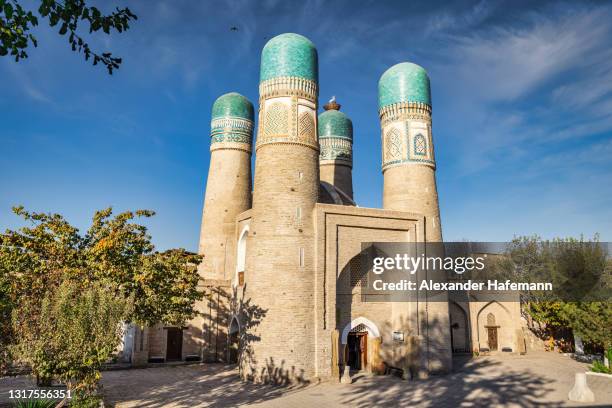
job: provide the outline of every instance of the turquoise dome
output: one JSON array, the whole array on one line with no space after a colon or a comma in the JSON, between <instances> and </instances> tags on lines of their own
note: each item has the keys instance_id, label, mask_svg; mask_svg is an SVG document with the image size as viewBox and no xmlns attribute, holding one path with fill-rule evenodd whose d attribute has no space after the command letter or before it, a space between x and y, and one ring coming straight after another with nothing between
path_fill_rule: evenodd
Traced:
<instances>
[{"instance_id":1,"label":"turquoise dome","mask_svg":"<svg viewBox=\"0 0 612 408\"><path fill-rule=\"evenodd\" d=\"M319 115L318 120L318 130L320 138L332 137L337 138L344 138L352 141L353 137L353 129L352 122L346 114L337 110L327 110Z\"/></svg>"},{"instance_id":2,"label":"turquoise dome","mask_svg":"<svg viewBox=\"0 0 612 408\"><path fill-rule=\"evenodd\" d=\"M383 73L379 81L378 88L378 99L379 109L399 102L419 102L431 106L430 81L426 71L421 66L407 62L403 62L393 66Z\"/></svg>"},{"instance_id":3,"label":"turquoise dome","mask_svg":"<svg viewBox=\"0 0 612 408\"><path fill-rule=\"evenodd\" d=\"M315 81L318 81L318 60L316 48L312 42L305 37L298 34L290 33L286 33L277 36L268 41L262 51L261 61L260 82L279 77L298 77Z\"/></svg>"},{"instance_id":4,"label":"turquoise dome","mask_svg":"<svg viewBox=\"0 0 612 408\"><path fill-rule=\"evenodd\" d=\"M254 109L252 103L247 98L240 94L233 92L222 95L215 100L212 109L212 119L224 117L238 117L254 121Z\"/></svg>"}]
</instances>

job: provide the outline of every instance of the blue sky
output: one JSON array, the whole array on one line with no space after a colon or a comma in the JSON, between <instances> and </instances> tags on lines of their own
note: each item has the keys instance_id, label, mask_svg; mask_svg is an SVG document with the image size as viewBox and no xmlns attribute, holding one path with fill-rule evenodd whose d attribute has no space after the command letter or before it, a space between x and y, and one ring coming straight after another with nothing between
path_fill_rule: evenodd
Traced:
<instances>
[{"instance_id":1,"label":"blue sky","mask_svg":"<svg viewBox=\"0 0 612 408\"><path fill-rule=\"evenodd\" d=\"M94 210L112 206L117 210L144 208L156 210L157 216L147 223L158 248L183 247L196 250L209 156L209 126L211 105L218 95L236 90L256 103L260 51L268 39L283 32L297 32L310 38L319 50L321 103L334 94L354 123L354 178L356 202L365 208L382 206L382 176L380 168L380 131L377 113L377 80L388 67L403 60L418 63L427 69L432 81L434 141L438 168L437 177L445 240L507 241L516 235L539 234L545 238L600 234L603 241L612 239L612 4L604 2L448 2L312 1L214 1L142 1L100 3L107 12L109 4L127 4L140 18L126 34L91 36L91 44L100 50L109 50L125 59L123 65L112 77L68 49L67 41L42 24L36 31L40 47L30 50L30 58L19 63L0 57L0 230L22 225L9 208L19 203L34 211L60 212L76 225L85 229Z\"/></svg>"}]
</instances>

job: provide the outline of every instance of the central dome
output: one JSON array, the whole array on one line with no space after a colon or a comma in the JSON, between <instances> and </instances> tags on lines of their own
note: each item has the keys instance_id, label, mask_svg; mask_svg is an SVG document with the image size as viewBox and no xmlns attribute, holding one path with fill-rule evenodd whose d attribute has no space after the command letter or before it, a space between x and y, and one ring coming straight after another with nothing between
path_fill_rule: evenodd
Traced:
<instances>
[{"instance_id":1,"label":"central dome","mask_svg":"<svg viewBox=\"0 0 612 408\"><path fill-rule=\"evenodd\" d=\"M318 130L320 138L344 138L352 141L353 135L352 121L348 117L346 114L337 110L327 110L319 115L318 122Z\"/></svg>"},{"instance_id":2,"label":"central dome","mask_svg":"<svg viewBox=\"0 0 612 408\"><path fill-rule=\"evenodd\" d=\"M260 82L279 77L298 77L314 81L318 81L318 60L316 48L312 42L302 35L291 33L286 33L277 36L268 41L262 50L261 63Z\"/></svg>"}]
</instances>

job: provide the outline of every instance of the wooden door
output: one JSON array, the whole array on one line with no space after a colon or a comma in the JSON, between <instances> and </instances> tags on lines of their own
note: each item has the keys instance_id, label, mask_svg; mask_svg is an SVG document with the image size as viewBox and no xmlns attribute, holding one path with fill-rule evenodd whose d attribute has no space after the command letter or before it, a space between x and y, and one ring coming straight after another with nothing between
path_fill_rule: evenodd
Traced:
<instances>
[{"instance_id":1,"label":"wooden door","mask_svg":"<svg viewBox=\"0 0 612 408\"><path fill-rule=\"evenodd\" d=\"M367 365L367 334L365 333L360 333L360 358L361 362L360 367L362 369L366 369Z\"/></svg>"},{"instance_id":2,"label":"wooden door","mask_svg":"<svg viewBox=\"0 0 612 408\"><path fill-rule=\"evenodd\" d=\"M166 359L167 361L178 360L182 360L182 346L183 336L182 329L178 328L167 328L167 336Z\"/></svg>"},{"instance_id":3,"label":"wooden door","mask_svg":"<svg viewBox=\"0 0 612 408\"><path fill-rule=\"evenodd\" d=\"M496 351L498 348L498 344L497 327L489 327L487 328L488 332L488 340L489 350L492 351Z\"/></svg>"}]
</instances>

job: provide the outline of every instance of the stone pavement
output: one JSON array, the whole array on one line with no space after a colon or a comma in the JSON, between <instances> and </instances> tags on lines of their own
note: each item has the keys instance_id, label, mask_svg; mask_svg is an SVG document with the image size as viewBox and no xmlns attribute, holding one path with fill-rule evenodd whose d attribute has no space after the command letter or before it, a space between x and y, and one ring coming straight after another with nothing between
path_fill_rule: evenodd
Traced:
<instances>
[{"instance_id":1,"label":"stone pavement","mask_svg":"<svg viewBox=\"0 0 612 408\"><path fill-rule=\"evenodd\" d=\"M455 371L451 374L413 382L389 376L379 377L358 374L352 384L333 384L329 383L289 388L270 386L259 386L239 381L235 369L220 365L197 365L111 371L103 373L103 392L109 405L120 407L228 407L244 405L267 407L314 407L318 408L343 406L356 407L407 406L430 407L459 407L612 406L612 379L589 375L588 382L596 397L596 404L584 405L567 402L567 394L573 385L574 373L587 371L587 365L558 354L550 353L531 353L525 356L505 355L455 360ZM26 377L0 379L0 406L7 401L9 388L29 388L32 384Z\"/></svg>"}]
</instances>

